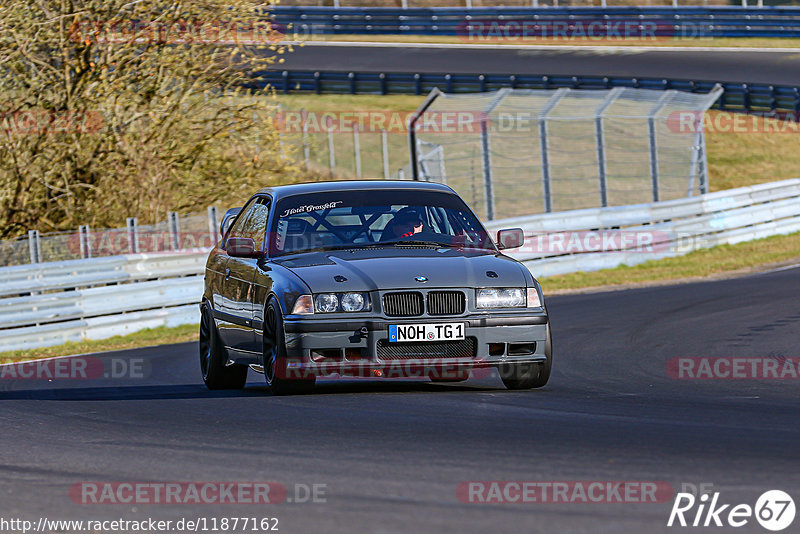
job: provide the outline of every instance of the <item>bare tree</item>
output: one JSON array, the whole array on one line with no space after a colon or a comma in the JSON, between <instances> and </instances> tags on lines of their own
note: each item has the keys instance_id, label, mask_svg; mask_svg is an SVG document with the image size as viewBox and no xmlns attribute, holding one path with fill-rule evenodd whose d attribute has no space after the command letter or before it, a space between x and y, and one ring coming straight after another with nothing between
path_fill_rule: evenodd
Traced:
<instances>
[{"instance_id":1,"label":"bare tree","mask_svg":"<svg viewBox=\"0 0 800 534\"><path fill-rule=\"evenodd\" d=\"M268 21L268 5L257 5L249 0L5 0L0 8L0 236L18 235L26 228L52 229L71 228L83 223L98 225L118 224L126 216L138 216L143 222L163 217L168 209L195 209L294 171L279 152L277 133L270 119L270 99L248 96L248 87L261 87L258 75L290 50L279 42L282 33Z\"/></svg>"}]
</instances>

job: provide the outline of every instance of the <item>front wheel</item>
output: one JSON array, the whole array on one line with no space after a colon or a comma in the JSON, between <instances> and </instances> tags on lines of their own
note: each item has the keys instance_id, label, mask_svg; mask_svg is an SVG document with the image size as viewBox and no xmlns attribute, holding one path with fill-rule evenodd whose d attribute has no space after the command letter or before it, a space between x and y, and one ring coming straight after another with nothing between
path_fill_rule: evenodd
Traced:
<instances>
[{"instance_id":1,"label":"front wheel","mask_svg":"<svg viewBox=\"0 0 800 534\"><path fill-rule=\"evenodd\" d=\"M276 299L272 296L265 310L263 341L263 361L264 373L267 384L274 395L287 395L308 393L312 391L315 385L316 377L303 371L298 371L298 376L290 376L294 371L288 369L285 342L285 337L282 314L280 306Z\"/></svg>"},{"instance_id":2,"label":"front wheel","mask_svg":"<svg viewBox=\"0 0 800 534\"><path fill-rule=\"evenodd\" d=\"M201 319L199 341L201 371L204 383L209 390L240 389L244 388L247 377L247 367L242 365L226 365L228 361L228 354L222 343L209 307L206 303L201 306Z\"/></svg>"},{"instance_id":3,"label":"front wheel","mask_svg":"<svg viewBox=\"0 0 800 534\"><path fill-rule=\"evenodd\" d=\"M552 342L551 337L550 324L548 323L546 329L545 353L546 361L542 363L502 364L499 368L499 372L502 380L507 389L512 390L539 388L547 384L550 376L552 365Z\"/></svg>"}]
</instances>

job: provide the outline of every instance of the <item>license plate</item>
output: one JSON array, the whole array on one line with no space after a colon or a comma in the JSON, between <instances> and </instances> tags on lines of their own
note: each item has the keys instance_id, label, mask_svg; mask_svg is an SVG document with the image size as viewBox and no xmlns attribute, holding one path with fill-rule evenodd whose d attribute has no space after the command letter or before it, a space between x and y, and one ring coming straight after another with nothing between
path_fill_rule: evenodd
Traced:
<instances>
[{"instance_id":1,"label":"license plate","mask_svg":"<svg viewBox=\"0 0 800 534\"><path fill-rule=\"evenodd\" d=\"M439 324L423 324L389 325L389 342L402 342L425 341L433 342L440 341L461 340L465 339L465 323L441 323Z\"/></svg>"}]
</instances>

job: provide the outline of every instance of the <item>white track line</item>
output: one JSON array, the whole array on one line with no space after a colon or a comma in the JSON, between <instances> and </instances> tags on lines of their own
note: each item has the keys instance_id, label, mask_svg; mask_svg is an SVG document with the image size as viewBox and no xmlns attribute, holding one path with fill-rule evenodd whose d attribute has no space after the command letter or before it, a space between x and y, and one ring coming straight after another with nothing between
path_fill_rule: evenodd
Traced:
<instances>
[{"instance_id":1,"label":"white track line","mask_svg":"<svg viewBox=\"0 0 800 534\"><path fill-rule=\"evenodd\" d=\"M756 48L734 47L702 47L680 46L620 46L598 45L525 45L499 44L453 43L385 42L339 41L310 41L283 41L279 44L291 45L341 47L405 48L454 49L487 49L496 50L501 49L546 51L550 50L571 51L635 52L650 52L654 51L677 52L757 52L770 53L774 52L791 53L800 53L800 48Z\"/></svg>"}]
</instances>

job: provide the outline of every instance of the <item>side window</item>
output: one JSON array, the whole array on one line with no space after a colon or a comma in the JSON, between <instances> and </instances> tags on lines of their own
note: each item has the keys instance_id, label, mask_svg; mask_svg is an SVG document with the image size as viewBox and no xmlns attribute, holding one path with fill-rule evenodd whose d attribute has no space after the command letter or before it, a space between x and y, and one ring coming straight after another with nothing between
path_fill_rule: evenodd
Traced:
<instances>
[{"instance_id":1,"label":"side window","mask_svg":"<svg viewBox=\"0 0 800 534\"><path fill-rule=\"evenodd\" d=\"M244 207L235 221L227 236L228 239L232 237L243 237L243 230L248 220L252 214L258 199L249 203Z\"/></svg>"},{"instance_id":2,"label":"side window","mask_svg":"<svg viewBox=\"0 0 800 534\"><path fill-rule=\"evenodd\" d=\"M266 198L259 198L254 204L250 213L242 228L240 237L250 238L254 240L255 244L257 250L262 250L265 239L269 213L270 201Z\"/></svg>"}]
</instances>

